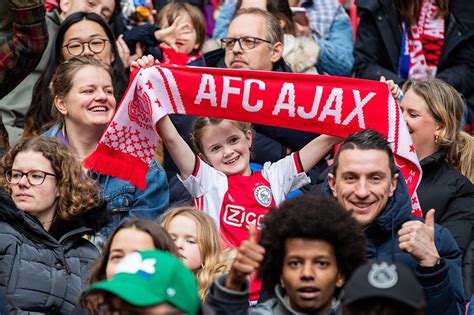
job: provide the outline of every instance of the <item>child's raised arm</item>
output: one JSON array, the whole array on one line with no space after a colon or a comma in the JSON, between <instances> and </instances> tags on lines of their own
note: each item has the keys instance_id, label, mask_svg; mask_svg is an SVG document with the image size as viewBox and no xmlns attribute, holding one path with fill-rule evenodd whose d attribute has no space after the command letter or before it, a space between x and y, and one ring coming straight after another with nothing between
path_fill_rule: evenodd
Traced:
<instances>
[{"instance_id":1,"label":"child's raised arm","mask_svg":"<svg viewBox=\"0 0 474 315\"><path fill-rule=\"evenodd\" d=\"M192 175L195 165L196 161L196 157L194 153L187 143L183 139L173 124L168 116L164 116L166 117L161 118L157 124L157 129L159 134L172 158L174 162L177 166L180 171L180 176L184 179Z\"/></svg>"},{"instance_id":2,"label":"child's raised arm","mask_svg":"<svg viewBox=\"0 0 474 315\"><path fill-rule=\"evenodd\" d=\"M305 172L307 172L317 164L320 160L326 156L333 146L341 142L343 139L337 137L326 135L320 135L311 141L307 144L299 151L299 155L302 166Z\"/></svg>"}]
</instances>

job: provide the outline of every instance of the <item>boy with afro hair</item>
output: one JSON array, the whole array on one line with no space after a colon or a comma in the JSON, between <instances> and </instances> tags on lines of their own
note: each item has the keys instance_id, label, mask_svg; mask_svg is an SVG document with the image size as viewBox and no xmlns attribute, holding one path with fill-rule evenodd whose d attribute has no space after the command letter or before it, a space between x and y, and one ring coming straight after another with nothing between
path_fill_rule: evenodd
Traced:
<instances>
[{"instance_id":1,"label":"boy with afro hair","mask_svg":"<svg viewBox=\"0 0 474 315\"><path fill-rule=\"evenodd\" d=\"M323 196L306 194L286 201L277 208L272 209L264 218L259 243L257 243L256 227L251 227L248 240L242 243L229 274L222 276L212 285L207 301L220 314L291 314L302 313L318 315L328 315L340 312L339 294L346 281L357 267L366 261L366 242L360 225L335 201ZM258 270L257 276L262 280L264 292L273 292L273 297L252 307L248 308L248 277Z\"/></svg>"}]
</instances>

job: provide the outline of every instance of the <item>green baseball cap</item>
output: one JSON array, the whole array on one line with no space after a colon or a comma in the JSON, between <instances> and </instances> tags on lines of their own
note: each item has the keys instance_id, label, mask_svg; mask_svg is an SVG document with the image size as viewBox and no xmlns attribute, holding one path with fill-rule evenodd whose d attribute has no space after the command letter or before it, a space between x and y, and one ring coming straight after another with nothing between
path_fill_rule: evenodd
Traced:
<instances>
[{"instance_id":1,"label":"green baseball cap","mask_svg":"<svg viewBox=\"0 0 474 315\"><path fill-rule=\"evenodd\" d=\"M142 307L154 306L166 302L191 315L197 314L200 308L200 300L198 294L198 288L194 275L178 258L166 252L158 250L135 252L129 254L117 265L116 272L112 279L98 282L91 285L85 290L88 295L91 291L100 290L109 292L119 297L128 303L135 306Z\"/></svg>"}]
</instances>

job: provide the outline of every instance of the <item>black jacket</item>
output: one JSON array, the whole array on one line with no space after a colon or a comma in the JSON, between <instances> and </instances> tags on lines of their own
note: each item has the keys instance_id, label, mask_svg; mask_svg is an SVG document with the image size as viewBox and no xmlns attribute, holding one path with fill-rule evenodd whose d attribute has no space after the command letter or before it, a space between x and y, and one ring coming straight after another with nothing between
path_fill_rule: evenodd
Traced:
<instances>
[{"instance_id":1,"label":"black jacket","mask_svg":"<svg viewBox=\"0 0 474 315\"><path fill-rule=\"evenodd\" d=\"M379 80L382 75L400 84L404 82L398 75L400 54L402 38L402 30L401 17L396 8L393 0L356 0L360 19L355 46L355 61L353 70L356 77L375 80ZM438 68L436 77L450 84L463 94L472 110L474 109L474 1L452 0L449 3L449 15L446 22L445 40L441 57Z\"/></svg>"},{"instance_id":2,"label":"black jacket","mask_svg":"<svg viewBox=\"0 0 474 315\"><path fill-rule=\"evenodd\" d=\"M417 191L418 196L421 208L424 214L432 208L436 210L435 215L435 221L448 229L454 237L463 254L463 278L467 297L470 297L473 292L474 276L474 259L472 254L474 241L474 185L464 176L452 166L445 161L446 155L444 151L439 151L434 154L420 161L423 172L423 176Z\"/></svg>"},{"instance_id":3,"label":"black jacket","mask_svg":"<svg viewBox=\"0 0 474 315\"><path fill-rule=\"evenodd\" d=\"M432 208L436 210L435 215L435 222L441 224L450 230L463 253L469 244L474 238L474 185L453 167L445 161L446 154L442 151L438 152L420 161L423 172L423 176L417 191L420 205L424 215Z\"/></svg>"},{"instance_id":4,"label":"black jacket","mask_svg":"<svg viewBox=\"0 0 474 315\"><path fill-rule=\"evenodd\" d=\"M99 253L96 247L83 236L93 231L84 225L82 218L77 217L71 221L55 222L48 233L37 219L29 214L16 208L9 194L0 190L0 290L5 296L10 314L69 314L73 309L87 280L89 270Z\"/></svg>"}]
</instances>

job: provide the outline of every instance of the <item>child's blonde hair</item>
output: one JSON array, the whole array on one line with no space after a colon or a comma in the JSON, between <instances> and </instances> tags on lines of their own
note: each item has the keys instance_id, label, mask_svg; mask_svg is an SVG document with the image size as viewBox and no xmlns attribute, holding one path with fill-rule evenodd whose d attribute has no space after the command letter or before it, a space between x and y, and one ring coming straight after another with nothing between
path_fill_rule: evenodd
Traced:
<instances>
[{"instance_id":1,"label":"child's blonde hair","mask_svg":"<svg viewBox=\"0 0 474 315\"><path fill-rule=\"evenodd\" d=\"M163 7L160 11L157 18L157 25L161 28L172 25L175 19L183 14L183 12L189 15L193 26L196 32L196 40L197 48L193 50L194 54L200 52L204 43L206 35L206 23L205 18L202 12L196 7L186 2L180 1L173 1Z\"/></svg>"},{"instance_id":2,"label":"child's blonde hair","mask_svg":"<svg viewBox=\"0 0 474 315\"><path fill-rule=\"evenodd\" d=\"M203 153L202 142L201 144L203 131L207 126L215 126L220 124L224 121L229 121L233 125L244 133L246 133L249 131L253 134L253 129L251 123L232 120L227 119L204 117L198 117L194 123L192 128L191 137L193 147L196 153Z\"/></svg>"},{"instance_id":3,"label":"child's blonde hair","mask_svg":"<svg viewBox=\"0 0 474 315\"><path fill-rule=\"evenodd\" d=\"M207 295L208 290L213 281L220 275L229 271L234 257L235 253L226 251L221 252L220 236L216 225L210 216L190 206L184 206L182 207L172 208L165 213L162 218L162 225L167 231L173 219L181 215L189 218L196 222L197 228L197 241L201 256L202 266L195 274L199 288L199 295L203 301Z\"/></svg>"}]
</instances>

